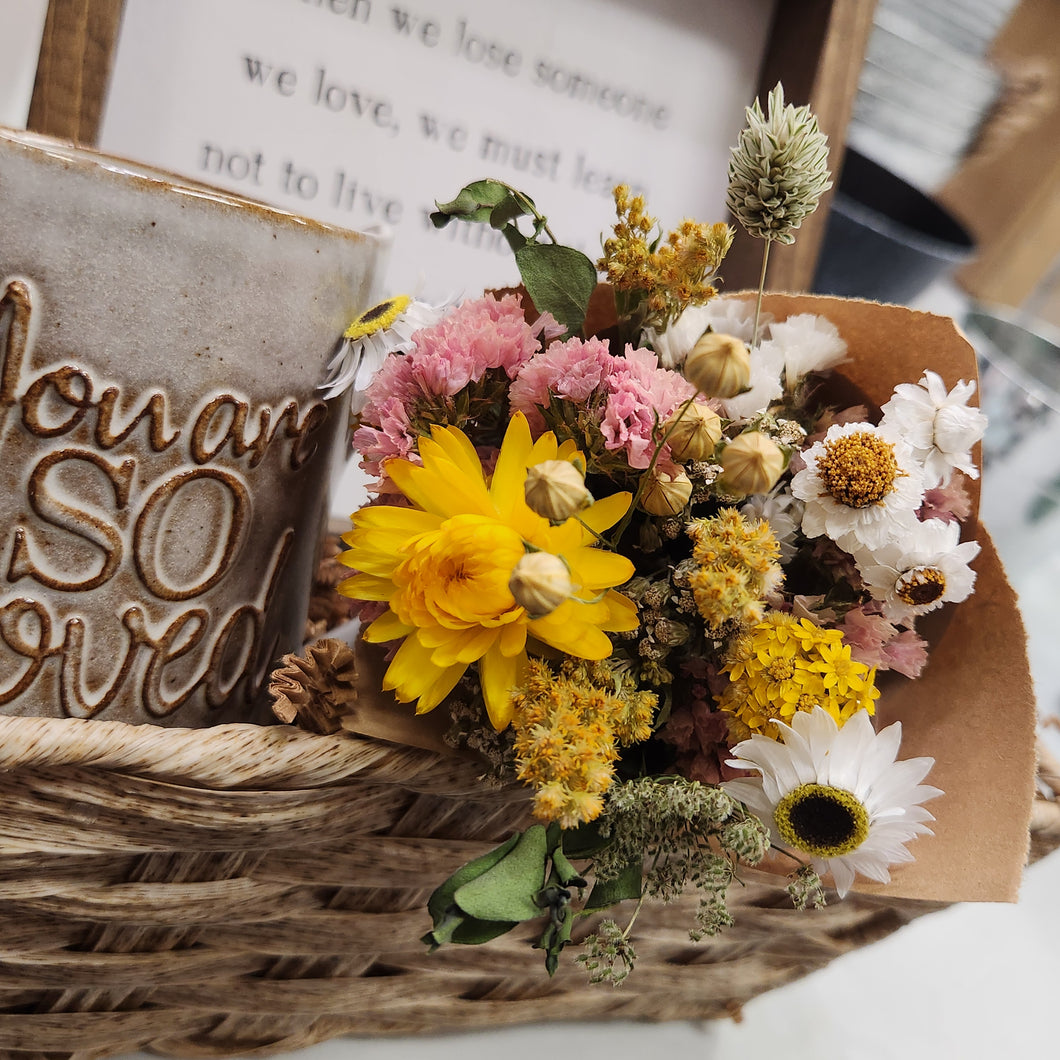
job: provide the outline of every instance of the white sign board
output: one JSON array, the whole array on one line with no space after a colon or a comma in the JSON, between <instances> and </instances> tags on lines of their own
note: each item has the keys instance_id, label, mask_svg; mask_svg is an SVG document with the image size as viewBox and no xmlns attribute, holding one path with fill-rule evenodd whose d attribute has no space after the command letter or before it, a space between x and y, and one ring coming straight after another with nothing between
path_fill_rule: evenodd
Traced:
<instances>
[{"instance_id":1,"label":"white sign board","mask_svg":"<svg viewBox=\"0 0 1060 1060\"><path fill-rule=\"evenodd\" d=\"M127 0L100 138L101 149L164 167L321 220L356 228L382 224L394 230L394 251L381 293L404 291L434 300L517 281L516 270L500 233L461 222L437 231L428 220L435 200L449 200L466 183L489 175L528 193L549 218L558 239L598 256L601 235L613 222L612 186L621 180L643 190L665 230L689 215L704 221L723 220L727 155L754 91L774 0L661 0L650 5L624 0L218 0Z\"/></svg>"}]
</instances>

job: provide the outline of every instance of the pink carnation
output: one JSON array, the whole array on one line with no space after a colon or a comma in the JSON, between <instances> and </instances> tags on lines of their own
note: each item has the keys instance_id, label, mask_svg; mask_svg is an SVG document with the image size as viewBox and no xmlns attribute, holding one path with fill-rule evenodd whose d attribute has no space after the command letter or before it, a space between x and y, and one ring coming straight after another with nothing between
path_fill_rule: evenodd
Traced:
<instances>
[{"instance_id":1,"label":"pink carnation","mask_svg":"<svg viewBox=\"0 0 1060 1060\"><path fill-rule=\"evenodd\" d=\"M539 344L530 325L526 323L519 298L511 293L498 299L492 295L466 301L437 324L419 331L413 336L414 348L408 356L413 365L412 376L426 395L454 395L471 382L482 378L488 369L503 368L509 377L514 377L519 367L537 351Z\"/></svg>"},{"instance_id":2,"label":"pink carnation","mask_svg":"<svg viewBox=\"0 0 1060 1060\"><path fill-rule=\"evenodd\" d=\"M616 360L610 353L606 342L594 337L585 341L575 338L562 343L553 343L545 351L534 356L521 367L509 390L509 400L512 411L523 411L534 433L543 431L546 425L539 409L549 407L551 397L568 400L576 404L585 404L595 391L601 391L615 368Z\"/></svg>"},{"instance_id":3,"label":"pink carnation","mask_svg":"<svg viewBox=\"0 0 1060 1060\"><path fill-rule=\"evenodd\" d=\"M398 397L390 397L381 404L372 407L373 417L378 426L363 425L356 430L353 437L354 448L361 454L360 466L370 475L377 478L381 473L381 465L387 459L394 457L406 458L414 447L414 440L405 406Z\"/></svg>"},{"instance_id":4,"label":"pink carnation","mask_svg":"<svg viewBox=\"0 0 1060 1060\"><path fill-rule=\"evenodd\" d=\"M679 373L658 367L658 357L650 351L626 346L625 358L616 358L614 369L607 381L608 396L601 423L606 448L613 450L624 449L631 468L648 468L655 447L654 432L657 423L662 423L685 401L695 394L694 388Z\"/></svg>"}]
</instances>

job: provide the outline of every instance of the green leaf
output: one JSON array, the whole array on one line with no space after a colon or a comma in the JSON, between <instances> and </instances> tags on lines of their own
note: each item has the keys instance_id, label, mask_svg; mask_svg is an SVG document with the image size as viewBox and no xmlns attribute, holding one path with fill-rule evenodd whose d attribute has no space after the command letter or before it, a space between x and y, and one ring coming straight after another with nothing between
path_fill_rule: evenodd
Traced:
<instances>
[{"instance_id":1,"label":"green leaf","mask_svg":"<svg viewBox=\"0 0 1060 1060\"><path fill-rule=\"evenodd\" d=\"M564 887L584 888L587 884L585 880L570 862L561 848L557 847L552 853L553 868L555 875Z\"/></svg>"},{"instance_id":2,"label":"green leaf","mask_svg":"<svg viewBox=\"0 0 1060 1060\"><path fill-rule=\"evenodd\" d=\"M623 900L641 898L643 866L639 860L626 866L616 878L596 882L584 907L584 912L592 912L605 909Z\"/></svg>"},{"instance_id":3,"label":"green leaf","mask_svg":"<svg viewBox=\"0 0 1060 1060\"><path fill-rule=\"evenodd\" d=\"M565 325L569 334L580 332L586 316L589 301L597 282L596 268L586 255L572 248L550 243L528 243L515 251L515 257L524 285L539 312L550 312L557 320Z\"/></svg>"},{"instance_id":4,"label":"green leaf","mask_svg":"<svg viewBox=\"0 0 1060 1060\"><path fill-rule=\"evenodd\" d=\"M524 832L514 847L491 868L457 889L454 895L455 904L464 912L477 919L489 921L520 921L532 919L542 914L534 899L543 886L547 856L547 842L544 826L534 825Z\"/></svg>"},{"instance_id":5,"label":"green leaf","mask_svg":"<svg viewBox=\"0 0 1060 1060\"><path fill-rule=\"evenodd\" d=\"M446 203L436 203L437 211L431 214L431 219L436 228L443 228L453 217L476 222L489 222L494 208L506 200L512 198L512 191L501 182L489 179L472 182L461 189L456 198Z\"/></svg>"},{"instance_id":6,"label":"green leaf","mask_svg":"<svg viewBox=\"0 0 1060 1060\"><path fill-rule=\"evenodd\" d=\"M520 833L516 832L499 846L461 867L435 890L428 901L427 907L437 928L450 911L456 891L463 886L492 868L514 848L520 839Z\"/></svg>"},{"instance_id":7,"label":"green leaf","mask_svg":"<svg viewBox=\"0 0 1060 1060\"><path fill-rule=\"evenodd\" d=\"M565 830L563 834L563 849L567 857L578 859L588 858L607 846L610 840L601 836L599 830L601 818L593 821L580 824L576 828Z\"/></svg>"},{"instance_id":8,"label":"green leaf","mask_svg":"<svg viewBox=\"0 0 1060 1060\"><path fill-rule=\"evenodd\" d=\"M491 210L488 221L494 229L502 229L510 226L510 222L522 216L526 215L527 211L522 201L517 195L510 193Z\"/></svg>"}]
</instances>

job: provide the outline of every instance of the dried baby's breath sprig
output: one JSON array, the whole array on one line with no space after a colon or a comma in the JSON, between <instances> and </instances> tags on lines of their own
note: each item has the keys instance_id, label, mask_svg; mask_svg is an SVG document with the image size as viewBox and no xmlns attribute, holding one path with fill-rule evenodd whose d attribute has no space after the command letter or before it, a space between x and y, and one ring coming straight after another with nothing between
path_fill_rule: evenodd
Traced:
<instances>
[{"instance_id":1,"label":"dried baby's breath sprig","mask_svg":"<svg viewBox=\"0 0 1060 1060\"><path fill-rule=\"evenodd\" d=\"M823 908L826 904L824 888L820 877L816 870L810 865L804 865L790 875L786 889L796 909L804 910L810 907L817 909Z\"/></svg>"},{"instance_id":2,"label":"dried baby's breath sprig","mask_svg":"<svg viewBox=\"0 0 1060 1060\"><path fill-rule=\"evenodd\" d=\"M318 734L330 734L339 731L344 708L355 696L356 658L352 649L340 640L328 638L307 646L303 657L293 653L283 656L281 667L272 674L268 690L274 700L272 709L276 717L284 723L297 723L299 727Z\"/></svg>"},{"instance_id":3,"label":"dried baby's breath sprig","mask_svg":"<svg viewBox=\"0 0 1060 1060\"><path fill-rule=\"evenodd\" d=\"M586 937L583 944L586 950L576 958L576 963L582 965L588 973L591 985L609 982L616 987L627 978L634 966L637 956L634 948L628 937L628 927L625 931L612 919L605 919L600 924L597 932Z\"/></svg>"},{"instance_id":4,"label":"dried baby's breath sprig","mask_svg":"<svg viewBox=\"0 0 1060 1060\"><path fill-rule=\"evenodd\" d=\"M724 892L735 875L735 864L738 858L752 865L761 860L769 846L768 833L763 824L721 789L674 776L640 778L614 786L608 796L606 813L599 831L611 842L594 859L593 871L598 880L616 879L634 863L644 862L643 895L669 901L676 899L687 885L724 897ZM726 844L735 837L739 851Z\"/></svg>"}]
</instances>

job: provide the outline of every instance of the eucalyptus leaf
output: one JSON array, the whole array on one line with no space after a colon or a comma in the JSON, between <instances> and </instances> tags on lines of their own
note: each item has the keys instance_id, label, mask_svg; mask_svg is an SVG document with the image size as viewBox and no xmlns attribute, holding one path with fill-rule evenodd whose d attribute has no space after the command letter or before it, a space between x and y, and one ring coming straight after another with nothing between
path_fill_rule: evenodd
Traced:
<instances>
[{"instance_id":1,"label":"eucalyptus leaf","mask_svg":"<svg viewBox=\"0 0 1060 1060\"><path fill-rule=\"evenodd\" d=\"M535 947L545 951L545 964L546 970L550 976L554 975L558 967L559 956L562 950L571 940L573 920L573 910L569 905L565 908L563 918L558 923L554 920L550 919Z\"/></svg>"},{"instance_id":2,"label":"eucalyptus leaf","mask_svg":"<svg viewBox=\"0 0 1060 1060\"><path fill-rule=\"evenodd\" d=\"M542 910L534 899L543 886L548 851L545 829L540 825L533 825L523 833L514 847L499 860L495 865L457 889L453 897L456 905L465 913L480 920L493 921L524 921L540 916Z\"/></svg>"},{"instance_id":3,"label":"eucalyptus leaf","mask_svg":"<svg viewBox=\"0 0 1060 1060\"><path fill-rule=\"evenodd\" d=\"M626 899L640 899L642 891L642 879L643 867L640 861L629 863L616 878L596 882L584 906L584 912L593 912L603 910Z\"/></svg>"},{"instance_id":4,"label":"eucalyptus leaf","mask_svg":"<svg viewBox=\"0 0 1060 1060\"><path fill-rule=\"evenodd\" d=\"M526 215L527 211L520 197L510 193L492 209L489 218L489 224L496 229L502 229L518 218Z\"/></svg>"},{"instance_id":5,"label":"eucalyptus leaf","mask_svg":"<svg viewBox=\"0 0 1060 1060\"><path fill-rule=\"evenodd\" d=\"M501 182L489 179L472 182L461 189L456 198L446 203L436 203L437 211L431 214L432 223L438 228L442 228L453 218L476 222L489 222L492 210L505 200L512 197L511 189Z\"/></svg>"},{"instance_id":6,"label":"eucalyptus leaf","mask_svg":"<svg viewBox=\"0 0 1060 1060\"><path fill-rule=\"evenodd\" d=\"M590 298L596 286L597 276L595 266L587 256L572 248L550 243L528 243L515 251L516 262L524 284L539 312L549 312L560 322L566 326L568 334L579 332L583 326Z\"/></svg>"},{"instance_id":7,"label":"eucalyptus leaf","mask_svg":"<svg viewBox=\"0 0 1060 1060\"><path fill-rule=\"evenodd\" d=\"M610 840L600 835L600 827L601 819L583 823L572 829L565 830L563 834L563 849L567 857L578 859L587 859L609 844Z\"/></svg>"}]
</instances>

